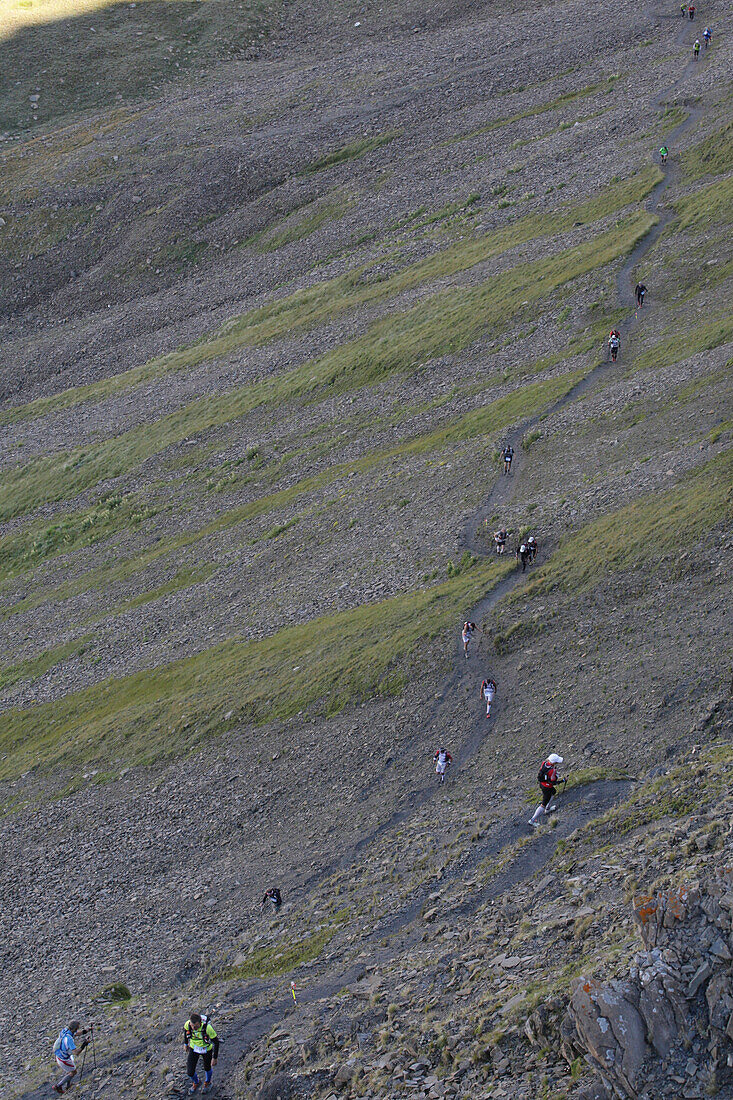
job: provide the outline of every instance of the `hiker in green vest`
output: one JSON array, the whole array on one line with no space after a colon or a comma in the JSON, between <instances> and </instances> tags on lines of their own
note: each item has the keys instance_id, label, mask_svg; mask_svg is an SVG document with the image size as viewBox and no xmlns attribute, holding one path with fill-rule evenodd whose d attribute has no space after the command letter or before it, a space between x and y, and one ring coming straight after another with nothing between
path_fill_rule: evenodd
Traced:
<instances>
[{"instance_id":1,"label":"hiker in green vest","mask_svg":"<svg viewBox=\"0 0 733 1100\"><path fill-rule=\"evenodd\" d=\"M213 1066L217 1062L219 1047L219 1039L213 1027L206 1016L193 1012L184 1027L184 1041L187 1052L187 1073L191 1081L190 1093L196 1093L201 1083L196 1068L200 1057L203 1063L205 1078L201 1091L206 1094L212 1087Z\"/></svg>"}]
</instances>

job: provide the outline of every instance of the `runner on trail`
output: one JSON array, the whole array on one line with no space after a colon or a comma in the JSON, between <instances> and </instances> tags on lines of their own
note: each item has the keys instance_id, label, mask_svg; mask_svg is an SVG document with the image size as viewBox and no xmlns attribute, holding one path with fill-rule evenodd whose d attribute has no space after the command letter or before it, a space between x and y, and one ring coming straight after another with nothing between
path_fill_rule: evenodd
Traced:
<instances>
[{"instance_id":1,"label":"runner on trail","mask_svg":"<svg viewBox=\"0 0 733 1100\"><path fill-rule=\"evenodd\" d=\"M75 1037L86 1033L86 1029L81 1029L79 1021L74 1020L68 1026L63 1028L54 1044L53 1051L58 1066L64 1071L64 1075L57 1084L52 1085L53 1091L59 1094L68 1091L77 1072L74 1055L76 1051L81 1053L88 1044L89 1040L84 1040L79 1047L76 1046Z\"/></svg>"},{"instance_id":2,"label":"runner on trail","mask_svg":"<svg viewBox=\"0 0 733 1100\"><path fill-rule=\"evenodd\" d=\"M550 814L555 807L551 804L556 791L556 785L559 781L557 766L563 763L563 758L553 753L543 762L538 774L538 781L542 795L542 800L528 824L538 828L540 816Z\"/></svg>"},{"instance_id":3,"label":"runner on trail","mask_svg":"<svg viewBox=\"0 0 733 1100\"><path fill-rule=\"evenodd\" d=\"M690 20L694 20L695 9L695 5L691 3L688 7L688 12L689 18Z\"/></svg>"},{"instance_id":4,"label":"runner on trail","mask_svg":"<svg viewBox=\"0 0 733 1100\"><path fill-rule=\"evenodd\" d=\"M265 910L269 906L276 914L282 905L282 898L279 888L272 887L266 890L261 903L261 911Z\"/></svg>"},{"instance_id":5,"label":"runner on trail","mask_svg":"<svg viewBox=\"0 0 733 1100\"><path fill-rule=\"evenodd\" d=\"M660 149L660 153L661 163L665 165L668 155L668 148L664 145Z\"/></svg>"},{"instance_id":6,"label":"runner on trail","mask_svg":"<svg viewBox=\"0 0 733 1100\"><path fill-rule=\"evenodd\" d=\"M470 642L472 638L473 634L476 629L476 624L472 622L467 621L463 623L462 634L462 639L464 654L467 660L468 658L468 651Z\"/></svg>"},{"instance_id":7,"label":"runner on trail","mask_svg":"<svg viewBox=\"0 0 733 1100\"><path fill-rule=\"evenodd\" d=\"M681 14L683 18L686 16L687 12L687 6L684 2L682 5L681 3Z\"/></svg>"},{"instance_id":8,"label":"runner on trail","mask_svg":"<svg viewBox=\"0 0 733 1100\"><path fill-rule=\"evenodd\" d=\"M527 565L531 562L531 552L526 542L522 541L517 548L515 554L517 561L517 567L521 563L523 573L526 569Z\"/></svg>"},{"instance_id":9,"label":"runner on trail","mask_svg":"<svg viewBox=\"0 0 733 1100\"><path fill-rule=\"evenodd\" d=\"M530 563L534 562L538 552L538 544L534 536L530 536L527 540L527 546L529 551L530 557Z\"/></svg>"},{"instance_id":10,"label":"runner on trail","mask_svg":"<svg viewBox=\"0 0 733 1100\"><path fill-rule=\"evenodd\" d=\"M200 1079L196 1071L197 1064L200 1057L203 1063L205 1079L201 1093L207 1093L212 1087L212 1066L216 1064L218 1058L219 1042L216 1032L206 1016L193 1012L184 1027L184 1044L187 1051L187 1073L191 1082L190 1093L195 1093L199 1090Z\"/></svg>"},{"instance_id":11,"label":"runner on trail","mask_svg":"<svg viewBox=\"0 0 733 1100\"><path fill-rule=\"evenodd\" d=\"M612 362L616 362L619 350L620 350L620 337L615 331L609 338L608 343Z\"/></svg>"},{"instance_id":12,"label":"runner on trail","mask_svg":"<svg viewBox=\"0 0 733 1100\"><path fill-rule=\"evenodd\" d=\"M506 444L502 452L502 456L504 464L504 474L510 474L511 465L514 455L514 451L510 444Z\"/></svg>"},{"instance_id":13,"label":"runner on trail","mask_svg":"<svg viewBox=\"0 0 733 1100\"><path fill-rule=\"evenodd\" d=\"M705 44L705 48L707 49L710 43L712 33L710 27L706 26L703 33L704 40Z\"/></svg>"},{"instance_id":14,"label":"runner on trail","mask_svg":"<svg viewBox=\"0 0 733 1100\"><path fill-rule=\"evenodd\" d=\"M643 283L639 282L634 289L637 305L640 309L643 305L645 296L647 289Z\"/></svg>"},{"instance_id":15,"label":"runner on trail","mask_svg":"<svg viewBox=\"0 0 733 1100\"><path fill-rule=\"evenodd\" d=\"M693 47L694 59L697 60L699 56L701 46L700 45L699 39L696 39Z\"/></svg>"},{"instance_id":16,"label":"runner on trail","mask_svg":"<svg viewBox=\"0 0 733 1100\"><path fill-rule=\"evenodd\" d=\"M495 695L497 688L496 682L492 679L483 679L481 686L481 695L486 703L486 717L490 718L491 705Z\"/></svg>"},{"instance_id":17,"label":"runner on trail","mask_svg":"<svg viewBox=\"0 0 733 1100\"><path fill-rule=\"evenodd\" d=\"M451 766L452 762L451 754L442 747L435 751L433 759L437 776L440 783L444 782L447 769Z\"/></svg>"},{"instance_id":18,"label":"runner on trail","mask_svg":"<svg viewBox=\"0 0 733 1100\"><path fill-rule=\"evenodd\" d=\"M502 527L494 535L494 540L496 552L498 554L505 554L506 543L508 536L506 528Z\"/></svg>"}]
</instances>

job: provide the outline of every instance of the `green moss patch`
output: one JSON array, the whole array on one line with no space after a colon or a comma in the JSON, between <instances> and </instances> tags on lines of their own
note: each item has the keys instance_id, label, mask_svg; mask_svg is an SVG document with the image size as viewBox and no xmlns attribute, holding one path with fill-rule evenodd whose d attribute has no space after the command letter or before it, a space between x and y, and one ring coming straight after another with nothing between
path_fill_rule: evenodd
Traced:
<instances>
[{"instance_id":1,"label":"green moss patch","mask_svg":"<svg viewBox=\"0 0 733 1100\"><path fill-rule=\"evenodd\" d=\"M513 124L528 118L539 116L561 108L571 103L609 90L613 85L613 80L608 80L565 93L548 102L502 118L479 128L461 134L447 140L443 145L451 145L472 139Z\"/></svg>"},{"instance_id":2,"label":"green moss patch","mask_svg":"<svg viewBox=\"0 0 733 1100\"><path fill-rule=\"evenodd\" d=\"M330 923L312 934L287 946L279 945L257 950L241 964L229 966L215 975L216 980L239 980L272 978L291 971L318 958L348 918L349 910L343 910L336 914Z\"/></svg>"},{"instance_id":3,"label":"green moss patch","mask_svg":"<svg viewBox=\"0 0 733 1100\"><path fill-rule=\"evenodd\" d=\"M704 351L709 351L722 346L733 340L733 317L729 311L706 322L698 322L688 329L681 325L675 331L635 358L629 374L648 369L659 369L678 362Z\"/></svg>"},{"instance_id":4,"label":"green moss patch","mask_svg":"<svg viewBox=\"0 0 733 1100\"><path fill-rule=\"evenodd\" d=\"M703 188L691 194L677 200L674 205L678 216L677 227L682 230L697 228L707 233L711 225L718 226L733 223L733 175Z\"/></svg>"},{"instance_id":5,"label":"green moss patch","mask_svg":"<svg viewBox=\"0 0 733 1100\"><path fill-rule=\"evenodd\" d=\"M35 568L42 562L57 555L67 553L84 546L90 546L120 531L136 527L155 514L157 510L133 495L108 494L93 506L80 512L56 517L52 523L43 522L33 524L23 531L0 538L0 573L4 580Z\"/></svg>"},{"instance_id":6,"label":"green moss patch","mask_svg":"<svg viewBox=\"0 0 733 1100\"><path fill-rule=\"evenodd\" d=\"M308 164L301 174L309 175L348 161L360 158L380 147L388 144L400 135L401 131L393 129L372 137L365 137L324 155Z\"/></svg>"}]
</instances>

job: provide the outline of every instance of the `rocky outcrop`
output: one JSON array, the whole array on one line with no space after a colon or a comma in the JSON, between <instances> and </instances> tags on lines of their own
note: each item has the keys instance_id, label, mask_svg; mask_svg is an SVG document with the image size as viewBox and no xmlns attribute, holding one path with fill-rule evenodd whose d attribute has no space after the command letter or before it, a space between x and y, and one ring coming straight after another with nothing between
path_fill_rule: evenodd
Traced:
<instances>
[{"instance_id":1,"label":"rocky outcrop","mask_svg":"<svg viewBox=\"0 0 733 1100\"><path fill-rule=\"evenodd\" d=\"M576 982L561 1027L563 1055L571 1062L580 1055L598 1071L604 1084L618 1097L648 1100L659 1097L699 1098L733 1084L733 973L731 962L733 895L733 871L725 871L710 881L661 892L634 900L634 918L646 949L638 953L628 976L603 982L582 976Z\"/></svg>"}]
</instances>

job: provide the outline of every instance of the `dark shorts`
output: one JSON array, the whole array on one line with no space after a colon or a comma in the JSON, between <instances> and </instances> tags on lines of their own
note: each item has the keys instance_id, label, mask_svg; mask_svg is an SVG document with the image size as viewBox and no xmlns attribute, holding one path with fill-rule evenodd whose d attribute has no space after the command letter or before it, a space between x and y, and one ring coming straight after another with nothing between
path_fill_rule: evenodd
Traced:
<instances>
[{"instance_id":1,"label":"dark shorts","mask_svg":"<svg viewBox=\"0 0 733 1100\"><path fill-rule=\"evenodd\" d=\"M213 1049L204 1053L200 1053L190 1050L188 1051L187 1062L187 1073L190 1078L194 1076L199 1058L201 1058L205 1072L210 1073L212 1066Z\"/></svg>"},{"instance_id":2,"label":"dark shorts","mask_svg":"<svg viewBox=\"0 0 733 1100\"><path fill-rule=\"evenodd\" d=\"M555 786L541 787L542 797L542 806L546 808L550 803L556 792Z\"/></svg>"}]
</instances>

